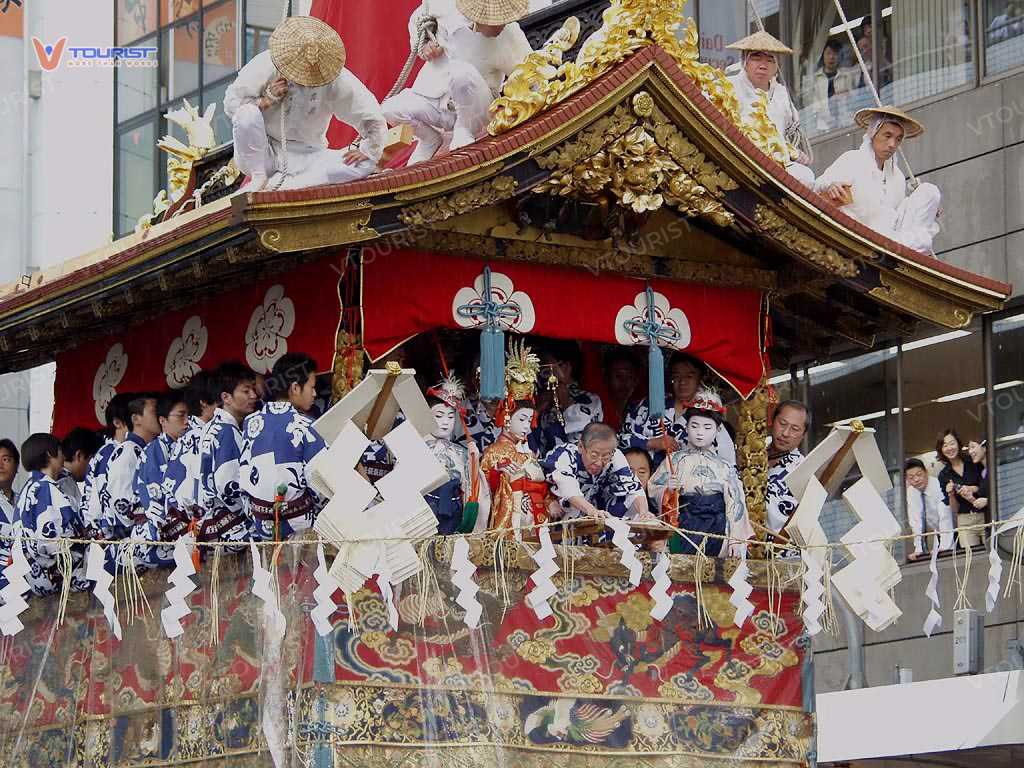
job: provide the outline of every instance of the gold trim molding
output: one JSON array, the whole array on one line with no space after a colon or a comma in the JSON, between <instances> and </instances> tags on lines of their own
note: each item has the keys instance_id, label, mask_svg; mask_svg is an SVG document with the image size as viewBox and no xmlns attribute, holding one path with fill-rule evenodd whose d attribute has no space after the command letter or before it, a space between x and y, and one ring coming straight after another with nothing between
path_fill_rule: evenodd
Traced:
<instances>
[{"instance_id":1,"label":"gold trim molding","mask_svg":"<svg viewBox=\"0 0 1024 768\"><path fill-rule=\"evenodd\" d=\"M974 312L954 302L947 296L937 296L926 290L895 274L883 272L880 275L881 286L869 290L868 295L890 306L895 307L949 328L960 329L970 324Z\"/></svg>"},{"instance_id":2,"label":"gold trim molding","mask_svg":"<svg viewBox=\"0 0 1024 768\"><path fill-rule=\"evenodd\" d=\"M823 245L819 240L803 232L766 205L761 204L755 208L755 221L762 232L789 251L797 255L814 266L831 274L844 278L853 278L860 274L860 268L853 260L841 255L836 249Z\"/></svg>"},{"instance_id":3,"label":"gold trim molding","mask_svg":"<svg viewBox=\"0 0 1024 768\"><path fill-rule=\"evenodd\" d=\"M408 226L421 226L440 222L476 209L500 202L514 195L519 183L510 176L499 176L494 178L454 192L448 195L431 199L402 208L397 215L398 219Z\"/></svg>"}]
</instances>

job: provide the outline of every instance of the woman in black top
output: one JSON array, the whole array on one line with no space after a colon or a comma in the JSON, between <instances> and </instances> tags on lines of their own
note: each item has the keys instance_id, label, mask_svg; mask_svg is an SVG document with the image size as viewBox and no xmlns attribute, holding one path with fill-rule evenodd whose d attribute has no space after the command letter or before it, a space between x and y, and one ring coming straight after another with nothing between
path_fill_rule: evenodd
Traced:
<instances>
[{"instance_id":1,"label":"woman in black top","mask_svg":"<svg viewBox=\"0 0 1024 768\"><path fill-rule=\"evenodd\" d=\"M936 458L945 464L938 476L939 485L942 490L944 499L956 516L956 525L958 529L982 524L985 516L973 507L967 495L975 493L981 481L981 468L969 459L965 460L963 454L963 443L956 431L950 427L942 433L936 442ZM958 530L959 545L966 548L982 543L981 530Z\"/></svg>"},{"instance_id":2,"label":"woman in black top","mask_svg":"<svg viewBox=\"0 0 1024 768\"><path fill-rule=\"evenodd\" d=\"M983 438L978 437L970 441L968 445L968 453L971 459L980 469L980 479L976 490L968 488L962 489L962 495L969 500L975 511L983 512L987 515L986 511L989 503L989 488L987 464L987 441Z\"/></svg>"}]
</instances>

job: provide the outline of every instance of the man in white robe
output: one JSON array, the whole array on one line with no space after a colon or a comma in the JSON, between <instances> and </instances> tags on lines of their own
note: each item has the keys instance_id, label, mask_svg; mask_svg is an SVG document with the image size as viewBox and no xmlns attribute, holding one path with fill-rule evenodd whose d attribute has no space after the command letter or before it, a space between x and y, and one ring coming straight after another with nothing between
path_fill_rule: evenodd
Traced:
<instances>
[{"instance_id":1,"label":"man in white robe","mask_svg":"<svg viewBox=\"0 0 1024 768\"><path fill-rule=\"evenodd\" d=\"M777 78L778 68L776 56L780 54L793 54L792 50L768 33L761 31L726 47L741 51L740 69L726 78L733 84L735 94L740 104L741 120L750 121L754 106L763 91L767 96L768 114L782 142L789 149L791 161L785 165L786 170L806 186L814 185L814 174L809 166L810 158L803 152L790 145L787 137L794 136L799 133L799 114L790 97L788 90Z\"/></svg>"},{"instance_id":2,"label":"man in white robe","mask_svg":"<svg viewBox=\"0 0 1024 768\"><path fill-rule=\"evenodd\" d=\"M896 154L903 140L919 136L925 132L922 125L894 106L860 110L856 116L856 123L866 131L860 148L843 153L817 180L814 189L850 216L883 235L909 248L924 253L931 253L933 239L940 229L938 218L941 213L941 196L938 188L932 183L922 183L908 196L906 179L896 160Z\"/></svg>"},{"instance_id":3,"label":"man in white robe","mask_svg":"<svg viewBox=\"0 0 1024 768\"><path fill-rule=\"evenodd\" d=\"M224 111L232 121L236 165L251 179L243 190L290 189L357 180L376 171L386 142L387 124L377 99L356 76L344 68L345 49L336 32L321 20L304 15L286 19L271 35L268 51L261 52L242 68L224 96ZM354 127L360 135L359 145L345 150L329 150L326 135L332 116Z\"/></svg>"},{"instance_id":4,"label":"man in white robe","mask_svg":"<svg viewBox=\"0 0 1024 768\"><path fill-rule=\"evenodd\" d=\"M443 144L446 133L451 132L450 149L454 150L472 143L488 122L490 104L500 94L505 78L533 49L516 21L529 11L529 0L508 0L500 4L489 0L425 0L409 19L410 45L425 62L412 85L384 102L383 108L389 124L410 124L418 143L409 160L410 164L431 158ZM420 46L420 26L425 18L436 18L436 33Z\"/></svg>"}]
</instances>

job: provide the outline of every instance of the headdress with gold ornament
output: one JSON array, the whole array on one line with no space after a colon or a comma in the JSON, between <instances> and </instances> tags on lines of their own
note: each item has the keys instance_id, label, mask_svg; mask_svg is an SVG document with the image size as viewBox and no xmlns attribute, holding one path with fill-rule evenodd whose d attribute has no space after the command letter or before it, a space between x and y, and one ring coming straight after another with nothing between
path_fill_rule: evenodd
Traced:
<instances>
[{"instance_id":1,"label":"headdress with gold ornament","mask_svg":"<svg viewBox=\"0 0 1024 768\"><path fill-rule=\"evenodd\" d=\"M530 5L529 0L456 0L456 7L461 14L473 22L490 26L501 26L515 22L529 13Z\"/></svg>"},{"instance_id":2,"label":"headdress with gold ornament","mask_svg":"<svg viewBox=\"0 0 1024 768\"><path fill-rule=\"evenodd\" d=\"M308 16L293 16L283 20L271 34L268 44L270 55L274 65L286 79L303 86L314 87L324 86L336 79L343 68L346 56L344 44L336 31L320 19Z\"/></svg>"},{"instance_id":3,"label":"headdress with gold ornament","mask_svg":"<svg viewBox=\"0 0 1024 768\"><path fill-rule=\"evenodd\" d=\"M436 385L429 387L426 391L426 395L437 399L457 411L462 411L464 402L466 395L465 385L459 378L453 375L449 375L444 378Z\"/></svg>"},{"instance_id":4,"label":"headdress with gold ornament","mask_svg":"<svg viewBox=\"0 0 1024 768\"><path fill-rule=\"evenodd\" d=\"M701 386L697 391L693 399L684 403L683 406L688 411L693 410L706 412L701 414L713 419L720 424L724 418L726 409L719 394L712 387Z\"/></svg>"},{"instance_id":5,"label":"headdress with gold ornament","mask_svg":"<svg viewBox=\"0 0 1024 768\"><path fill-rule=\"evenodd\" d=\"M523 341L517 345L513 340L510 346L505 372L506 396L500 405L496 418L499 423L506 427L517 402L524 402L534 406L537 377L540 371L540 360ZM536 412L533 420L536 422Z\"/></svg>"}]
</instances>

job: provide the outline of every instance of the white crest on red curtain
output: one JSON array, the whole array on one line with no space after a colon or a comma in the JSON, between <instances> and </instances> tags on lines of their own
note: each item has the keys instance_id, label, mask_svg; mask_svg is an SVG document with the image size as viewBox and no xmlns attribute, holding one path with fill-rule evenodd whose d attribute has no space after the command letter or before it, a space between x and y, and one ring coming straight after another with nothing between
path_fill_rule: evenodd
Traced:
<instances>
[{"instance_id":1,"label":"white crest on red curtain","mask_svg":"<svg viewBox=\"0 0 1024 768\"><path fill-rule=\"evenodd\" d=\"M208 334L200 316L194 314L185 321L180 335L171 342L165 359L164 370L168 386L175 389L182 388L201 368L199 362L207 350Z\"/></svg>"},{"instance_id":2,"label":"white crest on red curtain","mask_svg":"<svg viewBox=\"0 0 1024 768\"><path fill-rule=\"evenodd\" d=\"M117 394L116 388L122 379L127 368L128 358L121 343L116 343L109 349L105 361L99 366L94 377L93 388L93 397L95 404L95 415L101 424L106 424L105 411L111 399Z\"/></svg>"},{"instance_id":3,"label":"white crest on red curtain","mask_svg":"<svg viewBox=\"0 0 1024 768\"><path fill-rule=\"evenodd\" d=\"M276 284L269 288L261 305L256 307L249 322L245 335L246 349L246 359L251 369L257 373L268 373L276 361L288 351L287 340L294 328L295 320L294 303L284 295L284 285Z\"/></svg>"},{"instance_id":4,"label":"white crest on red curtain","mask_svg":"<svg viewBox=\"0 0 1024 768\"><path fill-rule=\"evenodd\" d=\"M642 291L637 294L633 304L621 307L615 318L615 340L622 345L642 345L646 346L649 342L648 338L626 330L625 324L630 321L638 323L656 322L658 325L672 328L680 333L679 341L661 345L675 349L684 349L689 346L691 339L691 331L687 315L679 308L672 308L667 297L657 291L653 292L655 311L655 318L649 318L646 292Z\"/></svg>"},{"instance_id":5,"label":"white crest on red curtain","mask_svg":"<svg viewBox=\"0 0 1024 768\"><path fill-rule=\"evenodd\" d=\"M506 315L499 314L497 321L501 329L520 333L529 333L533 329L536 318L533 302L527 292L515 290L512 280L507 276L499 272L491 272L491 288L489 300L498 305L507 305ZM478 328L486 325L483 316L461 317L458 311L459 306L482 307L489 298L485 297L484 276L482 272L475 280L472 287L464 286L455 295L452 306L452 314L457 324L464 328Z\"/></svg>"}]
</instances>

